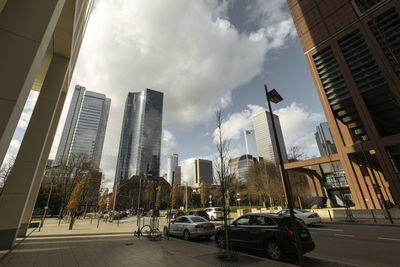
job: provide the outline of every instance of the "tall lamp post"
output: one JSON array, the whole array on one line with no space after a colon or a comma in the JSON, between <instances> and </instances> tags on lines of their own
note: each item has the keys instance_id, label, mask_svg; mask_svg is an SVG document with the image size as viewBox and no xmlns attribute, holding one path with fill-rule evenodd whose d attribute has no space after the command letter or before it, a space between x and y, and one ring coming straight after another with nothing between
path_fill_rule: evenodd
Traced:
<instances>
[{"instance_id":1,"label":"tall lamp post","mask_svg":"<svg viewBox=\"0 0 400 267\"><path fill-rule=\"evenodd\" d=\"M276 104L282 101L283 99L275 89L269 92L268 93L267 85L264 85L269 111L272 126L277 149L281 173L285 191L285 195L290 213L290 219L292 227L294 234L299 263L300 266L304 266L302 247L298 230L294 214L293 208L293 204L291 191L284 167L283 162L282 155L276 129L275 122L273 116L271 105L271 101Z\"/></svg>"}]
</instances>

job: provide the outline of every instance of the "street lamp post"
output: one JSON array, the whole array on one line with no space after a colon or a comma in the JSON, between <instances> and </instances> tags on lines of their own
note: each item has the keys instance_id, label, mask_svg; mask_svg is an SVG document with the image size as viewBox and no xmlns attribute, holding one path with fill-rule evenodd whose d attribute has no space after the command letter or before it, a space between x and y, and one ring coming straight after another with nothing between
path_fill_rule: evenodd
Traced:
<instances>
[{"instance_id":1,"label":"street lamp post","mask_svg":"<svg viewBox=\"0 0 400 267\"><path fill-rule=\"evenodd\" d=\"M281 173L284 186L286 199L288 204L288 206L290 213L290 219L291 223L294 233L299 263L300 266L304 266L303 256L301 243L299 234L295 219L293 208L293 204L291 191L284 167L283 162L281 151L274 120L270 100L274 103L280 103L283 99L275 89L269 92L266 85L264 85L269 111L272 126L277 149Z\"/></svg>"},{"instance_id":2,"label":"street lamp post","mask_svg":"<svg viewBox=\"0 0 400 267\"><path fill-rule=\"evenodd\" d=\"M40 224L39 227L38 231L40 232L41 228L42 227L43 227L44 222L47 212L49 204L50 199L51 197L52 191L54 184L52 183L51 182L50 189L48 197L46 204L46 206L44 208L44 213Z\"/></svg>"}]
</instances>

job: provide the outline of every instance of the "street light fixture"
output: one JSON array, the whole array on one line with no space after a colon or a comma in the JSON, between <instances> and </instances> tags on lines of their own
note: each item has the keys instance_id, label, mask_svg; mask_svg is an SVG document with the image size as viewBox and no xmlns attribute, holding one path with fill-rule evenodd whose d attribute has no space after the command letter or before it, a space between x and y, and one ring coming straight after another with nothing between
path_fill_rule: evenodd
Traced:
<instances>
[{"instance_id":1,"label":"street light fixture","mask_svg":"<svg viewBox=\"0 0 400 267\"><path fill-rule=\"evenodd\" d=\"M268 93L267 85L264 85L269 111L272 126L277 149L281 173L284 186L286 199L288 204L288 206L290 213L290 219L291 223L294 233L299 263L300 266L304 266L303 255L301 243L295 218L293 208L293 204L291 191L288 179L287 180L286 174L283 163L282 155L278 138L274 119L270 102L277 103L281 102L283 99L278 92L274 89Z\"/></svg>"}]
</instances>

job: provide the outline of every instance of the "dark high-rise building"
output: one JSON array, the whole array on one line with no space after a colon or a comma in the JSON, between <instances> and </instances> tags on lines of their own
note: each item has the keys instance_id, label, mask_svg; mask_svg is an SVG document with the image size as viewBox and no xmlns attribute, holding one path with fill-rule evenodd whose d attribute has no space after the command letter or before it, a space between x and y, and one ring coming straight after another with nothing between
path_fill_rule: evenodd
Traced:
<instances>
[{"instance_id":1,"label":"dark high-rise building","mask_svg":"<svg viewBox=\"0 0 400 267\"><path fill-rule=\"evenodd\" d=\"M348 182L355 206L364 209L382 208L384 201L400 205L400 13L400 2L393 0L341 0L329 1L287 0L308 64L337 149L339 158Z\"/></svg>"},{"instance_id":2,"label":"dark high-rise building","mask_svg":"<svg viewBox=\"0 0 400 267\"><path fill-rule=\"evenodd\" d=\"M329 127L327 122L323 122L318 126L316 128L315 136L319 151L321 155L321 156L325 156L330 155L338 153L337 152L332 136L330 132Z\"/></svg>"},{"instance_id":3,"label":"dark high-rise building","mask_svg":"<svg viewBox=\"0 0 400 267\"><path fill-rule=\"evenodd\" d=\"M199 188L202 183L207 184L213 184L213 168L212 161L210 160L199 159L195 159L194 164L194 187L195 187Z\"/></svg>"},{"instance_id":4,"label":"dark high-rise building","mask_svg":"<svg viewBox=\"0 0 400 267\"><path fill-rule=\"evenodd\" d=\"M163 93L149 89L139 92L129 92L126 100L124 116L122 126L115 181L120 181L128 179L134 175L152 174L154 176L159 176L160 166L160 153L161 145L162 123L163 101Z\"/></svg>"}]
</instances>

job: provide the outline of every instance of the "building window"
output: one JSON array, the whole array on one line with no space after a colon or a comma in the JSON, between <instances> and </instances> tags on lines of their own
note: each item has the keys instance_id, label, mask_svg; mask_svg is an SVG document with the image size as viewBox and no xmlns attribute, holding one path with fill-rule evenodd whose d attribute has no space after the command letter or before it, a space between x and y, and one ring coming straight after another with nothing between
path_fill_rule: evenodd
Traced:
<instances>
[{"instance_id":1,"label":"building window","mask_svg":"<svg viewBox=\"0 0 400 267\"><path fill-rule=\"evenodd\" d=\"M379 3L384 1L382 0L351 0L352 5L356 13L360 16L367 11L378 4Z\"/></svg>"},{"instance_id":2,"label":"building window","mask_svg":"<svg viewBox=\"0 0 400 267\"><path fill-rule=\"evenodd\" d=\"M349 68L353 78L362 96L365 103L379 133L381 137L400 134L400 108L399 101L393 94L381 70L377 64L363 36L359 30L355 30L340 40L338 42L345 60Z\"/></svg>"},{"instance_id":3,"label":"building window","mask_svg":"<svg viewBox=\"0 0 400 267\"><path fill-rule=\"evenodd\" d=\"M342 75L335 57L330 47L328 47L313 56L314 63L329 103L335 118L339 120L358 136L362 137L363 140L368 140L368 137L365 131L358 113L356 109L348 88Z\"/></svg>"},{"instance_id":4,"label":"building window","mask_svg":"<svg viewBox=\"0 0 400 267\"><path fill-rule=\"evenodd\" d=\"M381 15L371 20L368 24L370 28L396 75L400 80L400 15L393 7Z\"/></svg>"}]
</instances>

